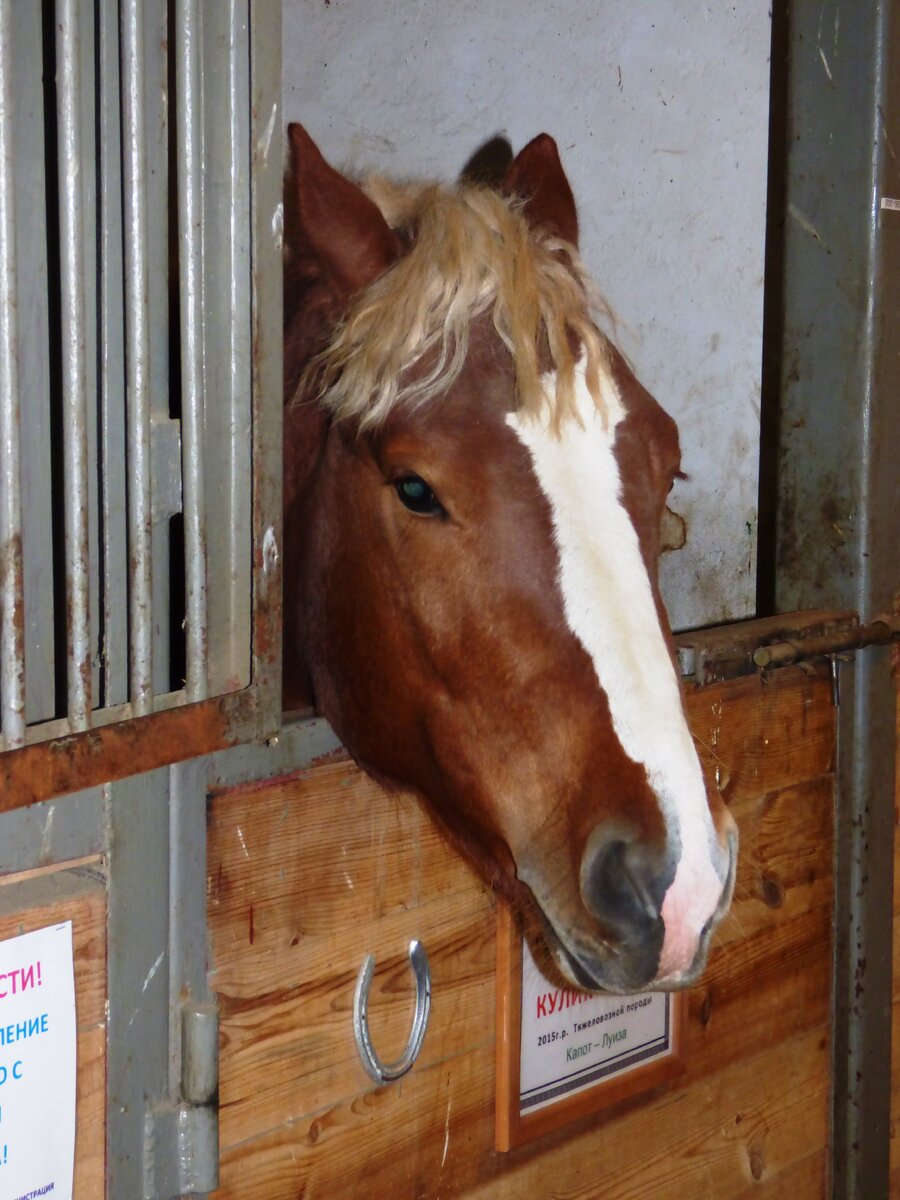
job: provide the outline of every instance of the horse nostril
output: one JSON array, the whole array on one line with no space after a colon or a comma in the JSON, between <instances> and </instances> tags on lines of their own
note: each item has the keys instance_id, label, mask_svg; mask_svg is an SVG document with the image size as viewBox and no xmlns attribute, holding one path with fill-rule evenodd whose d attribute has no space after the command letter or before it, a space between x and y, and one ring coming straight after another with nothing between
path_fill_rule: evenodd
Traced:
<instances>
[{"instance_id":1,"label":"horse nostril","mask_svg":"<svg viewBox=\"0 0 900 1200\"><path fill-rule=\"evenodd\" d=\"M582 892L587 907L606 926L623 937L645 934L659 921L663 900L675 870L667 864L665 855L649 843L634 839L614 836L597 844L596 838L585 859L582 870Z\"/></svg>"}]
</instances>

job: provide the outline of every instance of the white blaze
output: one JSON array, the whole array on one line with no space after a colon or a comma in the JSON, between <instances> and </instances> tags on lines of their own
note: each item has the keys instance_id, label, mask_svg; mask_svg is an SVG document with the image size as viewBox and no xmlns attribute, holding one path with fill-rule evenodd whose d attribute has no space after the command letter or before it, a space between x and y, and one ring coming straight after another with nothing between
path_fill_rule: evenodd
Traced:
<instances>
[{"instance_id":1,"label":"white blaze","mask_svg":"<svg viewBox=\"0 0 900 1200\"><path fill-rule=\"evenodd\" d=\"M559 560L559 581L568 625L591 657L600 684L607 697L615 732L628 757L645 768L670 832L679 834L683 853L662 909L666 930L658 978L675 977L691 965L701 929L717 906L723 887L711 860L716 841L699 760L684 715L678 682L660 624L638 537L622 501L620 473L613 451L617 427L626 415L614 379L603 369L600 381L607 423L587 389L582 362L577 371L576 400L581 423L568 419L557 436L546 419L512 414L506 420L530 452L535 474L550 506Z\"/></svg>"}]
</instances>

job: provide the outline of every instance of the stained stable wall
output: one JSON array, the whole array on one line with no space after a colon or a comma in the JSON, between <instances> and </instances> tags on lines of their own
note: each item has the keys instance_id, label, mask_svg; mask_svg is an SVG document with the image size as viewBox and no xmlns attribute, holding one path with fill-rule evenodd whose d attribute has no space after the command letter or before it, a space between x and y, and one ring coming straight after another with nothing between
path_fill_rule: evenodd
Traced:
<instances>
[{"instance_id":1,"label":"stained stable wall","mask_svg":"<svg viewBox=\"0 0 900 1200\"><path fill-rule=\"evenodd\" d=\"M617 316L616 337L645 383L680 423L688 481L677 485L673 505L688 520L689 545L663 562L663 590L676 629L736 619L754 612L763 269L769 73L770 8L766 0L682 5L660 0L624 5L615 0L562 0L535 6L517 0L389 1L375 5L359 0L284 0L283 85L285 118L304 122L334 164L410 176L454 177L483 143L500 134L517 150L542 129L556 136L579 204L584 257Z\"/></svg>"}]
</instances>

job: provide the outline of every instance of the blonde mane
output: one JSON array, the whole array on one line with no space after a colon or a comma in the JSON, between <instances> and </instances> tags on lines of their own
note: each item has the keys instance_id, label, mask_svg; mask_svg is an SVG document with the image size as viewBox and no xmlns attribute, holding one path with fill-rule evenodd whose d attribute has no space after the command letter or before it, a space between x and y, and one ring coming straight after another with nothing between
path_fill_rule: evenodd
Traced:
<instances>
[{"instance_id":1,"label":"blonde mane","mask_svg":"<svg viewBox=\"0 0 900 1200\"><path fill-rule=\"evenodd\" d=\"M305 392L313 381L320 400L337 419L356 419L361 429L378 425L399 405L418 406L429 402L446 392L461 371L467 355L472 321L489 313L497 333L509 351L515 367L518 411L546 417L554 428L575 412L575 365L584 356L586 379L595 403L603 411L598 372L609 366L608 346L590 314L598 298L573 246L528 226L520 202L478 185L397 184L372 176L361 184L391 226L411 248L354 300L326 349L311 362L300 390ZM548 369L556 373L555 392L545 387Z\"/></svg>"}]
</instances>

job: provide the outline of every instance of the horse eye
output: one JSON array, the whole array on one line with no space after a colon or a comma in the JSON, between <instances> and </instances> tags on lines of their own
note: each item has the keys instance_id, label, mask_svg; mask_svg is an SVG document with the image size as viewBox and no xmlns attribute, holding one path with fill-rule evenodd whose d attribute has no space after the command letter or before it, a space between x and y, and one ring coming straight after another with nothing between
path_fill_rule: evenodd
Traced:
<instances>
[{"instance_id":1,"label":"horse eye","mask_svg":"<svg viewBox=\"0 0 900 1200\"><path fill-rule=\"evenodd\" d=\"M395 481L394 486L400 500L408 510L418 515L427 516L446 515L445 511L430 487L424 480L417 476L408 476Z\"/></svg>"}]
</instances>

